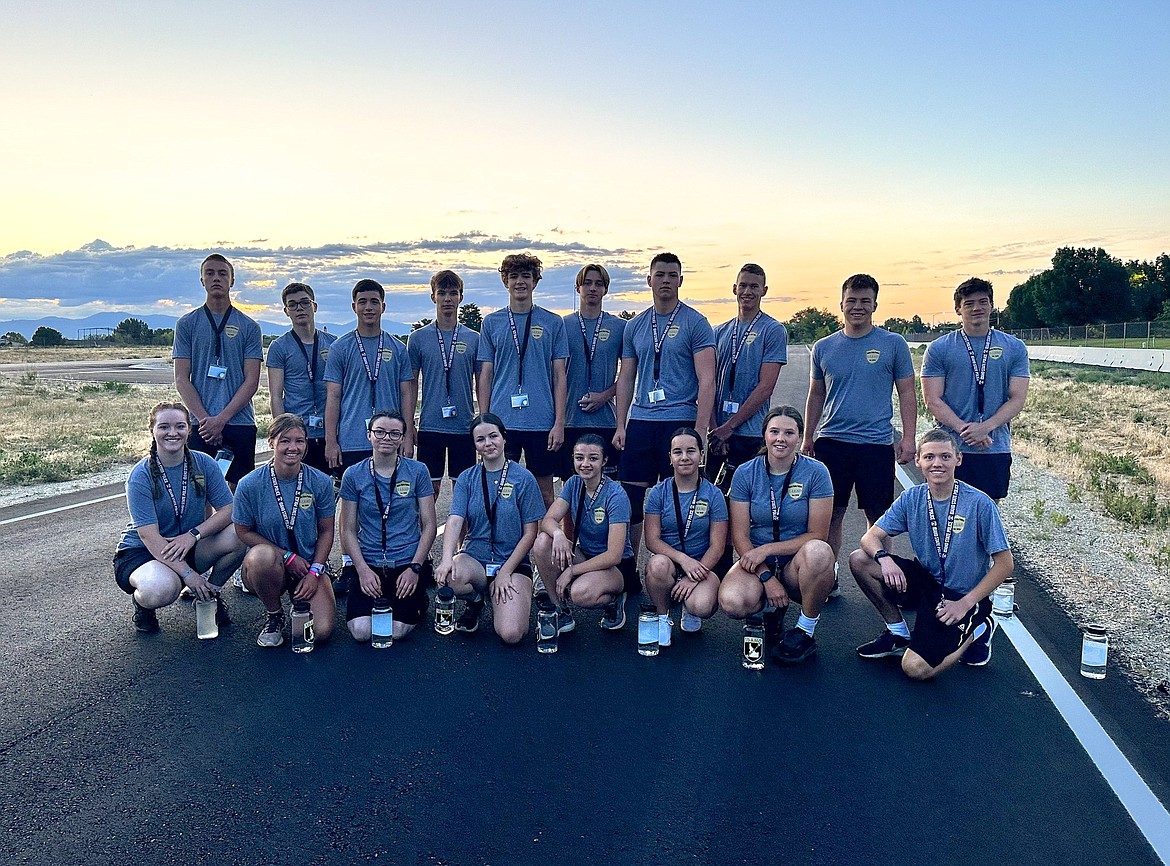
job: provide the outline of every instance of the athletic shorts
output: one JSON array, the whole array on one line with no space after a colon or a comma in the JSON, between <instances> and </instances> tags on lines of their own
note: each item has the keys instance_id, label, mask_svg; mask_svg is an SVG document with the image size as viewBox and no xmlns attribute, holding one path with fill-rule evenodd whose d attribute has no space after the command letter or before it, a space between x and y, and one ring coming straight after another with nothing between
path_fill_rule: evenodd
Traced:
<instances>
[{"instance_id":1,"label":"athletic shorts","mask_svg":"<svg viewBox=\"0 0 1170 866\"><path fill-rule=\"evenodd\" d=\"M372 447L371 449L344 451L341 452L341 465L333 473L339 476L344 475L344 470L359 463L363 460L372 456Z\"/></svg>"},{"instance_id":2,"label":"athletic shorts","mask_svg":"<svg viewBox=\"0 0 1170 866\"><path fill-rule=\"evenodd\" d=\"M132 573L140 567L156 559L146 547L131 547L122 549L116 552L113 559L113 564L116 583L126 594L133 594L135 588L131 585L130 580ZM195 565L195 546L191 547L184 561L194 569Z\"/></svg>"},{"instance_id":3,"label":"athletic shorts","mask_svg":"<svg viewBox=\"0 0 1170 866\"><path fill-rule=\"evenodd\" d=\"M573 460L573 447L579 437L586 434L594 434L600 437L605 442L604 452L606 464L603 471L605 475L616 479L621 453L612 443L612 439L616 432L615 428L583 427L566 428L564 443L558 454L558 468L556 473L562 480L566 480L574 474L575 470Z\"/></svg>"},{"instance_id":4,"label":"athletic shorts","mask_svg":"<svg viewBox=\"0 0 1170 866\"><path fill-rule=\"evenodd\" d=\"M522 449L524 454L524 465L532 475L538 478L556 475L558 464L558 453L549 451L547 445L550 431L508 430L504 451L508 459L520 462Z\"/></svg>"},{"instance_id":5,"label":"athletic shorts","mask_svg":"<svg viewBox=\"0 0 1170 866\"><path fill-rule=\"evenodd\" d=\"M945 625L936 617L936 608L942 599L957 600L965 594L939 585L937 579L917 560L891 555L906 576L907 591L898 593L887 588L901 608L917 610L909 647L933 667L955 652L981 623L990 621L991 602L988 597L979 602L964 619L953 625Z\"/></svg>"},{"instance_id":6,"label":"athletic shorts","mask_svg":"<svg viewBox=\"0 0 1170 866\"><path fill-rule=\"evenodd\" d=\"M982 491L994 500L1002 499L1008 494L1012 457L1011 453L976 453L964 452L961 464L956 467L955 477Z\"/></svg>"},{"instance_id":7,"label":"athletic shorts","mask_svg":"<svg viewBox=\"0 0 1170 866\"><path fill-rule=\"evenodd\" d=\"M432 563L428 560L422 563L422 569L414 590L407 598L397 598L396 585L399 574L408 567L408 563L391 567L370 566L381 579L383 596L390 601L394 620L409 625L418 625L425 617L428 605L427 589L434 584ZM375 599L371 598L362 590L355 565L343 567L342 576L349 586L346 603L346 622L357 618L371 616Z\"/></svg>"},{"instance_id":8,"label":"athletic shorts","mask_svg":"<svg viewBox=\"0 0 1170 866\"><path fill-rule=\"evenodd\" d=\"M857 492L858 507L869 512L882 513L894 502L895 476L895 453L892 445L853 443L821 437L814 442L815 457L828 467L834 490L834 507L839 509L848 507L854 488Z\"/></svg>"},{"instance_id":9,"label":"athletic shorts","mask_svg":"<svg viewBox=\"0 0 1170 866\"><path fill-rule=\"evenodd\" d=\"M306 452L303 463L333 477L340 478L341 469L329 467L325 455L325 438L313 438L308 440Z\"/></svg>"},{"instance_id":10,"label":"athletic shorts","mask_svg":"<svg viewBox=\"0 0 1170 866\"><path fill-rule=\"evenodd\" d=\"M725 494L729 489L735 469L749 461L758 454L763 440L757 437L734 435L727 440L728 450L727 454L719 454L709 448L707 458L706 477L721 488ZM726 466L723 479L719 480L719 474L722 469Z\"/></svg>"},{"instance_id":11,"label":"athletic shorts","mask_svg":"<svg viewBox=\"0 0 1170 866\"><path fill-rule=\"evenodd\" d=\"M631 419L627 426L625 448L621 456L618 480L628 483L644 483L650 485L672 475L669 457L670 444L674 431L682 427L693 426L693 422L679 421L654 421Z\"/></svg>"},{"instance_id":12,"label":"athletic shorts","mask_svg":"<svg viewBox=\"0 0 1170 866\"><path fill-rule=\"evenodd\" d=\"M212 446L205 442L199 434L197 425L193 425L188 441L189 448L214 456L223 446L232 450L234 457L226 475L226 480L232 484L238 482L242 477L255 468L255 457L257 437L257 429L255 425L225 425L222 432L222 441L220 445Z\"/></svg>"},{"instance_id":13,"label":"athletic shorts","mask_svg":"<svg viewBox=\"0 0 1170 866\"><path fill-rule=\"evenodd\" d=\"M460 434L429 431L419 431L417 437L417 459L426 465L432 481L437 482L441 481L445 474L452 479L456 479L462 472L475 464L476 454L471 436L465 433Z\"/></svg>"},{"instance_id":14,"label":"athletic shorts","mask_svg":"<svg viewBox=\"0 0 1170 866\"><path fill-rule=\"evenodd\" d=\"M532 579L533 575L533 569L531 563L525 562L518 565L513 574L518 574ZM459 550L457 555L460 554L468 556L478 562L484 567L486 573L486 564L470 556L470 554L463 550ZM489 586L494 578L488 578L487 585Z\"/></svg>"},{"instance_id":15,"label":"athletic shorts","mask_svg":"<svg viewBox=\"0 0 1170 866\"><path fill-rule=\"evenodd\" d=\"M713 568L716 575L721 575L725 576L730 569L732 564L732 555L730 546L727 546ZM686 576L676 562L675 567L675 581L680 580ZM705 552L694 558L701 559Z\"/></svg>"}]
</instances>

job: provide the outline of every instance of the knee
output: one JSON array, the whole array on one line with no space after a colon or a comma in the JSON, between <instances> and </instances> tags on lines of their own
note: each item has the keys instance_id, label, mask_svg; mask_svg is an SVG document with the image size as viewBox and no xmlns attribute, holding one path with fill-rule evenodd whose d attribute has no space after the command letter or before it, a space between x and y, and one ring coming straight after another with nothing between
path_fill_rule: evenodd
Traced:
<instances>
[{"instance_id":1,"label":"knee","mask_svg":"<svg viewBox=\"0 0 1170 866\"><path fill-rule=\"evenodd\" d=\"M849 568L855 578L860 578L864 576L869 576L869 567L873 562L872 558L864 550L859 548L852 551L849 556L848 560Z\"/></svg>"},{"instance_id":2,"label":"knee","mask_svg":"<svg viewBox=\"0 0 1170 866\"><path fill-rule=\"evenodd\" d=\"M749 603L745 593L737 587L729 587L725 584L718 593L718 607L733 619L743 619L755 612L755 606Z\"/></svg>"},{"instance_id":3,"label":"knee","mask_svg":"<svg viewBox=\"0 0 1170 866\"><path fill-rule=\"evenodd\" d=\"M348 630L354 640L360 642L369 642L371 635L371 617L357 617L347 623Z\"/></svg>"},{"instance_id":4,"label":"knee","mask_svg":"<svg viewBox=\"0 0 1170 866\"><path fill-rule=\"evenodd\" d=\"M148 564L150 571L144 574L137 575L134 597L138 604L144 608L155 609L164 607L174 602L178 597L181 590L181 580L168 568L158 563Z\"/></svg>"},{"instance_id":5,"label":"knee","mask_svg":"<svg viewBox=\"0 0 1170 866\"><path fill-rule=\"evenodd\" d=\"M518 644L524 639L527 629L524 627L497 625L496 630L497 634L504 644L514 646Z\"/></svg>"},{"instance_id":6,"label":"knee","mask_svg":"<svg viewBox=\"0 0 1170 866\"><path fill-rule=\"evenodd\" d=\"M825 541L813 540L804 545L802 549L808 566L816 572L831 572L835 558L831 547Z\"/></svg>"},{"instance_id":7,"label":"knee","mask_svg":"<svg viewBox=\"0 0 1170 866\"><path fill-rule=\"evenodd\" d=\"M660 554L653 554L648 561L646 571L646 578L648 583L659 584L673 582L674 572L674 563L667 557Z\"/></svg>"},{"instance_id":8,"label":"knee","mask_svg":"<svg viewBox=\"0 0 1170 866\"><path fill-rule=\"evenodd\" d=\"M925 681L931 679L935 674L935 668L929 664L921 657L908 650L903 656L901 664L903 672L908 678L917 681Z\"/></svg>"},{"instance_id":9,"label":"knee","mask_svg":"<svg viewBox=\"0 0 1170 866\"><path fill-rule=\"evenodd\" d=\"M533 555L540 559L548 559L552 550L552 537L542 531L537 536L533 546Z\"/></svg>"},{"instance_id":10,"label":"knee","mask_svg":"<svg viewBox=\"0 0 1170 866\"><path fill-rule=\"evenodd\" d=\"M412 632L416 628L416 624L410 624L394 621L393 624L393 635L395 640L404 638Z\"/></svg>"}]
</instances>

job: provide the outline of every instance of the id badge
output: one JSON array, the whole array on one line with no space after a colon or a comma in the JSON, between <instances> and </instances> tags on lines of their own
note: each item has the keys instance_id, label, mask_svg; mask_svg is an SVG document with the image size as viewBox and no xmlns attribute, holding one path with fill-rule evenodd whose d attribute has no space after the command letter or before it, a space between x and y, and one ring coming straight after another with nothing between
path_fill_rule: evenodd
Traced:
<instances>
[{"instance_id":1,"label":"id badge","mask_svg":"<svg viewBox=\"0 0 1170 866\"><path fill-rule=\"evenodd\" d=\"M665 391L661 387L651 390L648 394L648 399L651 404L665 401L666 399Z\"/></svg>"},{"instance_id":2,"label":"id badge","mask_svg":"<svg viewBox=\"0 0 1170 866\"><path fill-rule=\"evenodd\" d=\"M210 378L222 380L226 378L227 368L223 366L215 365L209 365L207 376Z\"/></svg>"},{"instance_id":3,"label":"id badge","mask_svg":"<svg viewBox=\"0 0 1170 866\"><path fill-rule=\"evenodd\" d=\"M733 414L739 411L740 403L728 400L723 402L723 411L728 414Z\"/></svg>"},{"instance_id":4,"label":"id badge","mask_svg":"<svg viewBox=\"0 0 1170 866\"><path fill-rule=\"evenodd\" d=\"M496 577L502 565L500 564L487 564L485 567L486 577L491 578Z\"/></svg>"},{"instance_id":5,"label":"id badge","mask_svg":"<svg viewBox=\"0 0 1170 866\"><path fill-rule=\"evenodd\" d=\"M323 417L318 415L311 415L308 416L307 423L310 428L318 428L323 427Z\"/></svg>"},{"instance_id":6,"label":"id badge","mask_svg":"<svg viewBox=\"0 0 1170 866\"><path fill-rule=\"evenodd\" d=\"M453 405L445 405L441 407L442 418L447 419L456 417L456 407Z\"/></svg>"},{"instance_id":7,"label":"id badge","mask_svg":"<svg viewBox=\"0 0 1170 866\"><path fill-rule=\"evenodd\" d=\"M520 409L528 407L529 403L529 398L527 394L518 393L511 396L511 408L516 409Z\"/></svg>"}]
</instances>

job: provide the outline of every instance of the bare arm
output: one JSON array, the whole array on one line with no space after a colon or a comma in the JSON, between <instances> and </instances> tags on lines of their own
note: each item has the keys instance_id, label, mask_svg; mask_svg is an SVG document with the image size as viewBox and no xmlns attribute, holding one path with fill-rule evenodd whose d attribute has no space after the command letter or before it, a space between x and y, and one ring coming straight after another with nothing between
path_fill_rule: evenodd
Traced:
<instances>
[{"instance_id":1,"label":"bare arm","mask_svg":"<svg viewBox=\"0 0 1170 866\"><path fill-rule=\"evenodd\" d=\"M174 385L182 400L197 424L206 417L207 412L191 379L191 361L187 358L174 358Z\"/></svg>"},{"instance_id":2,"label":"bare arm","mask_svg":"<svg viewBox=\"0 0 1170 866\"><path fill-rule=\"evenodd\" d=\"M567 386L566 363L564 359L554 359L552 368L553 380L553 396L555 416L554 425L548 436L548 450L555 451L561 447L564 441L564 433L567 398Z\"/></svg>"},{"instance_id":3,"label":"bare arm","mask_svg":"<svg viewBox=\"0 0 1170 866\"><path fill-rule=\"evenodd\" d=\"M416 434L415 413L418 394L415 379L399 382L399 388L400 392L399 397L402 414L405 421L405 430L400 452L405 456L413 458Z\"/></svg>"},{"instance_id":4,"label":"bare arm","mask_svg":"<svg viewBox=\"0 0 1170 866\"><path fill-rule=\"evenodd\" d=\"M1003 550L991 555L992 565L985 577L962 598L952 601L944 601L939 607L936 613L937 618L946 624L953 624L960 621L981 601L991 594L991 592L1010 576L1014 569L1014 558L1010 550Z\"/></svg>"},{"instance_id":5,"label":"bare arm","mask_svg":"<svg viewBox=\"0 0 1170 866\"><path fill-rule=\"evenodd\" d=\"M937 423L955 430L961 429L966 422L957 415L943 399L945 377L924 377L921 380L922 395L927 408Z\"/></svg>"},{"instance_id":6,"label":"bare arm","mask_svg":"<svg viewBox=\"0 0 1170 866\"><path fill-rule=\"evenodd\" d=\"M712 429L712 435L724 442L737 432L739 427L753 416L762 407L769 403L783 364L776 362L768 362L761 365L759 382L744 401L740 404L740 408L724 424Z\"/></svg>"},{"instance_id":7,"label":"bare arm","mask_svg":"<svg viewBox=\"0 0 1170 866\"><path fill-rule=\"evenodd\" d=\"M615 384L616 404L615 410L616 416L616 430L613 440L614 446L620 450L625 448L626 429L628 416L633 397L638 362L636 357L622 357L620 364L619 374Z\"/></svg>"},{"instance_id":8,"label":"bare arm","mask_svg":"<svg viewBox=\"0 0 1170 866\"><path fill-rule=\"evenodd\" d=\"M714 405L715 385L716 359L714 347L708 347L699 351L694 357L695 369L698 380L698 389L696 423L697 430L702 437L705 448L709 426Z\"/></svg>"},{"instance_id":9,"label":"bare arm","mask_svg":"<svg viewBox=\"0 0 1170 866\"><path fill-rule=\"evenodd\" d=\"M810 379L809 390L806 401L805 414L805 430L802 448L802 453L808 456L815 456L814 442L816 429L822 416L826 397L826 388L824 380Z\"/></svg>"},{"instance_id":10,"label":"bare arm","mask_svg":"<svg viewBox=\"0 0 1170 866\"><path fill-rule=\"evenodd\" d=\"M330 467L337 467L341 465L341 452L338 440L341 397L342 388L340 383L328 382L326 388L326 402L324 423L326 447L325 452L327 462ZM346 522L343 518L343 527Z\"/></svg>"},{"instance_id":11,"label":"bare arm","mask_svg":"<svg viewBox=\"0 0 1170 866\"><path fill-rule=\"evenodd\" d=\"M270 408L272 416L276 417L284 412L283 402L284 384L283 386L284 372L283 368L267 367L268 379L268 386L270 394Z\"/></svg>"},{"instance_id":12,"label":"bare arm","mask_svg":"<svg viewBox=\"0 0 1170 866\"><path fill-rule=\"evenodd\" d=\"M478 403L478 410L480 414L490 412L490 404L491 394L494 378L494 363L489 361L483 361L475 383Z\"/></svg>"},{"instance_id":13,"label":"bare arm","mask_svg":"<svg viewBox=\"0 0 1170 866\"><path fill-rule=\"evenodd\" d=\"M896 458L898 462L904 464L910 462L914 458L917 420L917 402L913 375L894 381L897 392L902 430L902 436L896 448Z\"/></svg>"},{"instance_id":14,"label":"bare arm","mask_svg":"<svg viewBox=\"0 0 1170 866\"><path fill-rule=\"evenodd\" d=\"M628 524L623 523L609 525L606 550L602 553L574 564L570 568L571 574L575 577L594 571L600 571L618 566L621 562L628 530Z\"/></svg>"}]
</instances>

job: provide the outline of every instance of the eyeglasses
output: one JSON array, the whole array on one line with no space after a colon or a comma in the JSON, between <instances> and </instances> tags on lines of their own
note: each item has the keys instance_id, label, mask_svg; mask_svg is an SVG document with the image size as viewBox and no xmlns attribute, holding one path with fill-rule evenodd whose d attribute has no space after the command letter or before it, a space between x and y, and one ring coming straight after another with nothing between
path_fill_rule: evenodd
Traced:
<instances>
[{"instance_id":1,"label":"eyeglasses","mask_svg":"<svg viewBox=\"0 0 1170 866\"><path fill-rule=\"evenodd\" d=\"M314 301L310 299L299 301L287 301L286 304L287 309L292 310L310 309L314 303Z\"/></svg>"},{"instance_id":2,"label":"eyeglasses","mask_svg":"<svg viewBox=\"0 0 1170 866\"><path fill-rule=\"evenodd\" d=\"M370 432L374 438L378 440L389 439L393 441L401 440L404 435L404 431L377 429L372 429Z\"/></svg>"}]
</instances>

